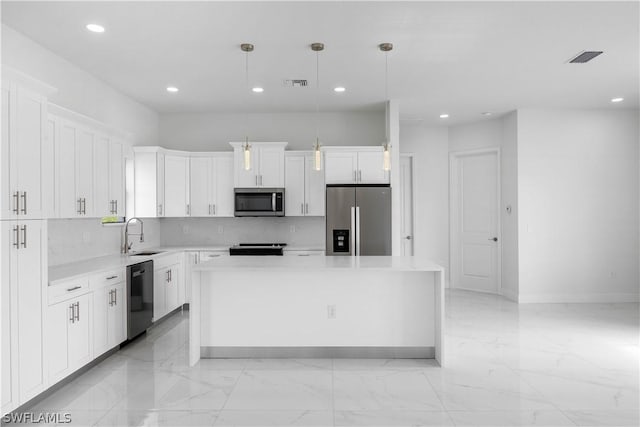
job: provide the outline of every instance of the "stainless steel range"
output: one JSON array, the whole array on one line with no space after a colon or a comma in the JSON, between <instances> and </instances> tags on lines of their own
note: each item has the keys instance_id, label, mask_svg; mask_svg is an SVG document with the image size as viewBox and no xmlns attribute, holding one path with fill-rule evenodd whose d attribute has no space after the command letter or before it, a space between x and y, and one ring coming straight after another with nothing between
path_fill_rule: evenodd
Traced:
<instances>
[{"instance_id":1,"label":"stainless steel range","mask_svg":"<svg viewBox=\"0 0 640 427\"><path fill-rule=\"evenodd\" d=\"M242 243L230 247L229 252L230 256L245 256L249 255L252 256L282 256L284 247L286 246L286 243Z\"/></svg>"}]
</instances>

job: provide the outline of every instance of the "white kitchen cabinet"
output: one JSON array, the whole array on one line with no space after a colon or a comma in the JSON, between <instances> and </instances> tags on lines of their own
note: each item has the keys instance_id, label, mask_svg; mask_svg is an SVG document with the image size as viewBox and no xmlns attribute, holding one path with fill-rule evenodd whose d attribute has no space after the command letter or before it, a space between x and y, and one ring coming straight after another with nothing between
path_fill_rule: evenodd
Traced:
<instances>
[{"instance_id":1,"label":"white kitchen cabinet","mask_svg":"<svg viewBox=\"0 0 640 427\"><path fill-rule=\"evenodd\" d=\"M93 180L94 184L93 188L94 208L95 217L102 217L112 215L109 188L109 169L110 149L109 145L110 141L107 136L97 134L95 138L93 150Z\"/></svg>"},{"instance_id":2,"label":"white kitchen cabinet","mask_svg":"<svg viewBox=\"0 0 640 427\"><path fill-rule=\"evenodd\" d=\"M325 194L324 175L322 169L319 171L315 170L315 160L314 153L310 152L287 152L285 155L285 216L325 216Z\"/></svg>"},{"instance_id":3,"label":"white kitchen cabinet","mask_svg":"<svg viewBox=\"0 0 640 427\"><path fill-rule=\"evenodd\" d=\"M125 291L126 287L124 271L120 271L99 273L92 276L90 280L93 291L93 304L92 308L93 318L93 326L92 330L93 340L93 358L97 357L126 340L126 314L125 307L126 301Z\"/></svg>"},{"instance_id":4,"label":"white kitchen cabinet","mask_svg":"<svg viewBox=\"0 0 640 427\"><path fill-rule=\"evenodd\" d=\"M165 167L164 169L165 156L164 152L158 147L134 147L134 215L140 217L163 217L165 214L165 203L164 199L165 191Z\"/></svg>"},{"instance_id":5,"label":"white kitchen cabinet","mask_svg":"<svg viewBox=\"0 0 640 427\"><path fill-rule=\"evenodd\" d=\"M74 372L92 360L90 318L91 314L90 305L90 293L86 293L49 306L47 314L47 329L49 373L49 380L52 385ZM64 283L57 286L66 286Z\"/></svg>"},{"instance_id":6,"label":"white kitchen cabinet","mask_svg":"<svg viewBox=\"0 0 640 427\"><path fill-rule=\"evenodd\" d=\"M109 145L109 199L110 215L115 215L121 217L125 215L125 193L124 178L125 174L124 167L124 143L116 139L111 139Z\"/></svg>"},{"instance_id":7,"label":"white kitchen cabinet","mask_svg":"<svg viewBox=\"0 0 640 427\"><path fill-rule=\"evenodd\" d=\"M153 321L155 322L159 320L167 314L179 307L186 301L182 268L184 254L179 254L171 254L154 260L154 310Z\"/></svg>"},{"instance_id":8,"label":"white kitchen cabinet","mask_svg":"<svg viewBox=\"0 0 640 427\"><path fill-rule=\"evenodd\" d=\"M164 192L165 212L164 216L169 217L184 217L190 215L189 196L189 158L185 156L170 155L166 154L164 161Z\"/></svg>"},{"instance_id":9,"label":"white kitchen cabinet","mask_svg":"<svg viewBox=\"0 0 640 427\"><path fill-rule=\"evenodd\" d=\"M233 155L220 153L213 156L195 156L190 159L190 215L198 217L217 216L233 216Z\"/></svg>"},{"instance_id":10,"label":"white kitchen cabinet","mask_svg":"<svg viewBox=\"0 0 640 427\"><path fill-rule=\"evenodd\" d=\"M382 147L354 147L344 148L339 148L325 149L325 184L389 184L389 172L383 170L383 151Z\"/></svg>"},{"instance_id":11,"label":"white kitchen cabinet","mask_svg":"<svg viewBox=\"0 0 640 427\"><path fill-rule=\"evenodd\" d=\"M284 187L284 150L287 142L261 143L248 143L251 147L251 168L247 171L244 166L244 152L243 143L232 142L231 144L234 149L234 187L245 188L267 187L276 188L280 188Z\"/></svg>"},{"instance_id":12,"label":"white kitchen cabinet","mask_svg":"<svg viewBox=\"0 0 640 427\"><path fill-rule=\"evenodd\" d=\"M44 365L46 357L43 341L43 313L46 307L43 295L47 280L47 223L43 220L22 220L20 221L0 221L2 237L1 260L2 320L2 412L5 413L24 403L44 390L47 384Z\"/></svg>"},{"instance_id":13,"label":"white kitchen cabinet","mask_svg":"<svg viewBox=\"0 0 640 427\"><path fill-rule=\"evenodd\" d=\"M42 219L47 217L51 208L47 203L50 199L50 194L43 190L43 186L52 181L54 177L46 175L51 172L50 165L53 161L53 152L48 145L47 130L47 96L9 80L3 66L2 97L1 111L2 115L1 162L0 185L2 189L0 201L0 219ZM42 84L34 83L44 92L51 93L51 88Z\"/></svg>"}]
</instances>

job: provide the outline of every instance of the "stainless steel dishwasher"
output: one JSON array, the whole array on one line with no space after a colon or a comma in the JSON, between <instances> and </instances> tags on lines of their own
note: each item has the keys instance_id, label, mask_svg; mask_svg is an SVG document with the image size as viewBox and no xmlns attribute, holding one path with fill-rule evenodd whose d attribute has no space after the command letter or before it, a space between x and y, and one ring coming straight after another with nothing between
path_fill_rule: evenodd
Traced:
<instances>
[{"instance_id":1,"label":"stainless steel dishwasher","mask_svg":"<svg viewBox=\"0 0 640 427\"><path fill-rule=\"evenodd\" d=\"M153 261L150 260L136 264L127 267L127 296L128 300L127 325L127 339L130 340L144 332L152 325L153 309L153 284L154 276Z\"/></svg>"}]
</instances>

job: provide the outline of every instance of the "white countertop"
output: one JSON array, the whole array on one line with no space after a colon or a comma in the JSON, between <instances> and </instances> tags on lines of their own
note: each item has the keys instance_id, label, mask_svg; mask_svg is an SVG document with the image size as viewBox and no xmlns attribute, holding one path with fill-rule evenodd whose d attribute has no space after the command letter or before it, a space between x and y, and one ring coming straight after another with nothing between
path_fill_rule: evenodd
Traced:
<instances>
[{"instance_id":1,"label":"white countertop","mask_svg":"<svg viewBox=\"0 0 640 427\"><path fill-rule=\"evenodd\" d=\"M385 256L361 256L357 257L337 256L284 257L252 256L238 256L232 257L217 258L194 266L193 271L232 271L269 270L276 271L285 270L289 271L328 270L346 270L344 269L375 271L410 271L439 272L444 271L443 267L432 262L421 260L415 257Z\"/></svg>"}]
</instances>

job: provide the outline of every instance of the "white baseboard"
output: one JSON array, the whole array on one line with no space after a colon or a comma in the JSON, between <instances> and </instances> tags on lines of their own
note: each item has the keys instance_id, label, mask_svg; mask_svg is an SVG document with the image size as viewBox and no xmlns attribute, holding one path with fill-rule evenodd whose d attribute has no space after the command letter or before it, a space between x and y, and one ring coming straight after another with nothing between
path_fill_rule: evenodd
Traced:
<instances>
[{"instance_id":1,"label":"white baseboard","mask_svg":"<svg viewBox=\"0 0 640 427\"><path fill-rule=\"evenodd\" d=\"M518 302L518 295L517 291L511 289L507 289L503 288L502 290L501 288L501 295L513 302Z\"/></svg>"},{"instance_id":2,"label":"white baseboard","mask_svg":"<svg viewBox=\"0 0 640 427\"><path fill-rule=\"evenodd\" d=\"M640 302L640 294L636 293L586 293L564 294L521 294L517 296L518 303L635 303Z\"/></svg>"}]
</instances>

